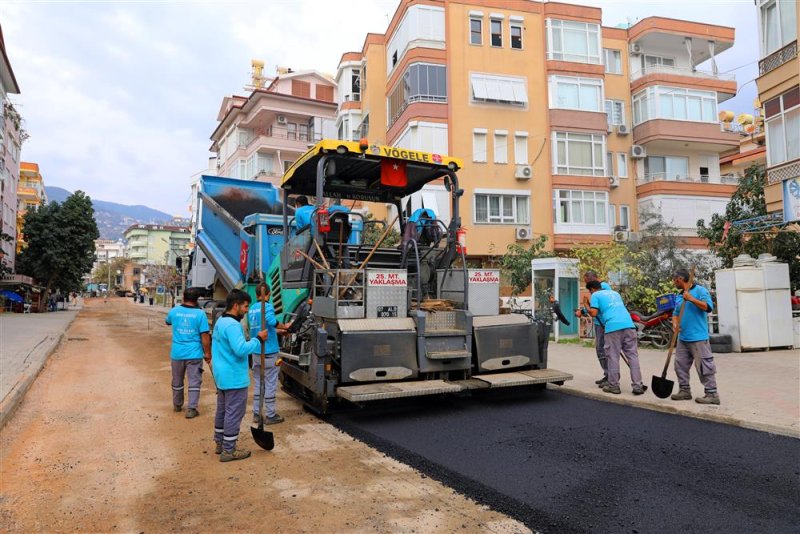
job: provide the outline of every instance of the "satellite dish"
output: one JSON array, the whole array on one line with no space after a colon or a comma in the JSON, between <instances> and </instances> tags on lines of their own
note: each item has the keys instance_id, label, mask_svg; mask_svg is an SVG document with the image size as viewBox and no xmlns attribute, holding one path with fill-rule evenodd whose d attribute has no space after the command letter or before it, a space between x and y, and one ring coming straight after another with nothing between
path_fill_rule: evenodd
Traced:
<instances>
[{"instance_id":1,"label":"satellite dish","mask_svg":"<svg viewBox=\"0 0 800 534\"><path fill-rule=\"evenodd\" d=\"M737 118L736 122L741 125L745 125L752 124L754 120L754 119L753 115L749 114L740 114Z\"/></svg>"},{"instance_id":2,"label":"satellite dish","mask_svg":"<svg viewBox=\"0 0 800 534\"><path fill-rule=\"evenodd\" d=\"M719 121L725 123L729 123L733 121L734 117L734 111L729 111L723 110L718 113L718 115Z\"/></svg>"}]
</instances>

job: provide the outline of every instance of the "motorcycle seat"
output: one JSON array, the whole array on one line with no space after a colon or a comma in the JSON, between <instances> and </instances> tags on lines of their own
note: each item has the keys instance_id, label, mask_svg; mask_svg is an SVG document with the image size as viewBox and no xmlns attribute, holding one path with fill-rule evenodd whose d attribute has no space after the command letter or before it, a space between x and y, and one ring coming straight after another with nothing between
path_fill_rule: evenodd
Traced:
<instances>
[{"instance_id":1,"label":"motorcycle seat","mask_svg":"<svg viewBox=\"0 0 800 534\"><path fill-rule=\"evenodd\" d=\"M631 314L636 314L639 318L640 322L647 322L660 316L666 314L670 314L670 311L663 311L654 313L650 315L645 315L637 311L632 311Z\"/></svg>"}]
</instances>

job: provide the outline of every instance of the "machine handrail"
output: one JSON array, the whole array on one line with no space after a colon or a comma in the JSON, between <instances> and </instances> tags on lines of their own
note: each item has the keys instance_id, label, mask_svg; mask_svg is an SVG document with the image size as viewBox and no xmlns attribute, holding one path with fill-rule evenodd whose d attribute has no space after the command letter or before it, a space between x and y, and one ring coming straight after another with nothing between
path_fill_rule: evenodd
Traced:
<instances>
[{"instance_id":1,"label":"machine handrail","mask_svg":"<svg viewBox=\"0 0 800 534\"><path fill-rule=\"evenodd\" d=\"M416 275L415 275L417 290L417 308L418 310L422 300L421 280L421 276L419 252L416 240L414 239L410 239L404 244L403 256L403 260L401 263L401 268L406 268L408 260L408 250L413 244L416 262Z\"/></svg>"}]
</instances>

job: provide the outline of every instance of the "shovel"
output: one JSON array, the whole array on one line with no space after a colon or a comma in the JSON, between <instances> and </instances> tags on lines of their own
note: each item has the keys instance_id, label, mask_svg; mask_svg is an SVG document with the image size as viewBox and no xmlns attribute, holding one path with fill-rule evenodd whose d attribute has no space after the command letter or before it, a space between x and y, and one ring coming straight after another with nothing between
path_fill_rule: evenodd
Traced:
<instances>
[{"instance_id":1,"label":"shovel","mask_svg":"<svg viewBox=\"0 0 800 534\"><path fill-rule=\"evenodd\" d=\"M274 437L272 432L264 431L264 422L265 408L264 404L265 390L265 341L261 341L260 360L261 364L260 369L260 388L259 411L259 421L257 427L251 427L252 436L256 444L263 449L269 451L274 448ZM261 302L261 330L266 330L265 303L265 289L262 285L261 295L259 295Z\"/></svg>"},{"instance_id":2,"label":"shovel","mask_svg":"<svg viewBox=\"0 0 800 534\"><path fill-rule=\"evenodd\" d=\"M660 377L655 375L652 376L651 384L653 392L658 398L666 399L671 395L674 388L674 381L666 379L666 376L673 352L677 342L680 331L680 325L686 304L685 298L682 302L678 317L677 326L673 334L670 344L666 361L662 373ZM693 284L694 274L695 269L693 265L690 272L688 284L690 288Z\"/></svg>"}]
</instances>

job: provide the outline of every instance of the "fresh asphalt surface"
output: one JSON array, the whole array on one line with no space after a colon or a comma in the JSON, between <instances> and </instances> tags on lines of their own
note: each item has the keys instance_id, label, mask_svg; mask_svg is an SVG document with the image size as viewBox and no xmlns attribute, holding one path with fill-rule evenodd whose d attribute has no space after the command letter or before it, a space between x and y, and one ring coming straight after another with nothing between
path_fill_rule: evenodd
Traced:
<instances>
[{"instance_id":1,"label":"fresh asphalt surface","mask_svg":"<svg viewBox=\"0 0 800 534\"><path fill-rule=\"evenodd\" d=\"M539 532L671 533L678 532L800 532L800 440L684 417L590 400L553 391L527 391L491 392L472 398L431 398L407 400L332 415L331 422L346 432L484 504L520 520Z\"/></svg>"}]
</instances>

